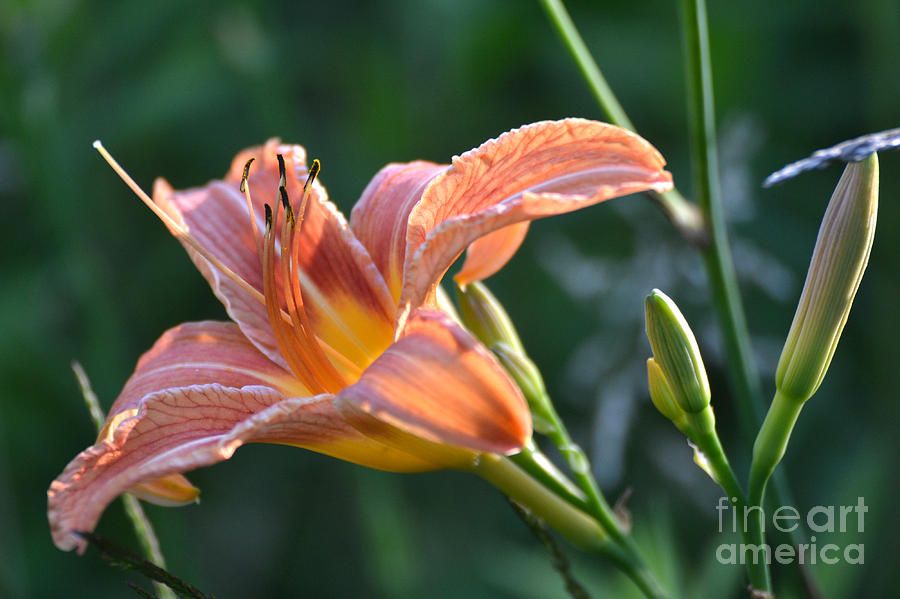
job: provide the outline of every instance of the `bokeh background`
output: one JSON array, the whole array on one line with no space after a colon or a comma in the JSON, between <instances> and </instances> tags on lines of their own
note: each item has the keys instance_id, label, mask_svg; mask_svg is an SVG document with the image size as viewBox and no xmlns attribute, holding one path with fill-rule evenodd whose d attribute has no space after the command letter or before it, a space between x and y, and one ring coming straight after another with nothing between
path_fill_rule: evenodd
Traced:
<instances>
[{"instance_id":1,"label":"bokeh background","mask_svg":"<svg viewBox=\"0 0 900 599\"><path fill-rule=\"evenodd\" d=\"M602 116L538 3L518 0L286 1L3 0L0 11L0 597L129 597L128 581L147 582L107 566L93 549L81 557L54 549L46 521L45 489L71 458L95 437L68 363L82 361L105 407L109 407L140 355L166 329L180 322L226 316L180 247L90 147L99 137L144 187L162 175L179 189L222 176L236 151L274 136L301 144L324 162L322 180L339 207L348 212L368 180L385 163L423 158L442 162L504 131L532 121L570 116ZM647 198L632 197L537 224L512 264L488 283L506 304L576 438L590 451L598 478L612 501L628 488L636 537L668 583L683 597L741 597L742 569L716 564L715 548L736 538L716 530L717 488L692 463L689 447L648 402L644 378L643 296L654 286L671 293L695 327L710 371L718 420L733 462L745 472L747 460L722 366L722 353L700 261ZM229 462L190 476L203 491L201 505L178 509L149 507L172 571L217 597L562 597L565 593L546 555L496 492L477 478L454 472L409 476L383 474L287 447L255 446L243 449ZM759 184L767 173L814 150L863 133L900 126L900 5L894 0L711 2L709 9L723 180L737 264L765 394L793 312L823 208L841 172L836 166L764 191ZM897 373L900 153L882 154L882 206L870 267L827 380L801 417L786 463L798 508L854 503L861 495L869 507L864 533L819 537L819 542L865 543L865 565L814 566L812 572L827 597L887 597L897 593L898 399ZM665 154L681 190L691 194L680 28L676 2L572 1L568 7L637 128ZM571 553L576 576L598 597L635 597L635 589L609 565ZM137 547L118 501L105 513L97 532L127 546ZM776 573L785 598L801 596L793 567Z\"/></svg>"}]
</instances>

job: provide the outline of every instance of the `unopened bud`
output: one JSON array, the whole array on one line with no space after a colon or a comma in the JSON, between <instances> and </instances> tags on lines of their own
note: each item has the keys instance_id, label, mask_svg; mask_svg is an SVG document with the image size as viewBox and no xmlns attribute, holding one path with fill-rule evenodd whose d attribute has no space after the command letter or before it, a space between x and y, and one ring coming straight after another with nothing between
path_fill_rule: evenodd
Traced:
<instances>
[{"instance_id":1,"label":"unopened bud","mask_svg":"<svg viewBox=\"0 0 900 599\"><path fill-rule=\"evenodd\" d=\"M878 198L878 161L874 153L861 162L848 164L832 196L822 222L797 310L777 367L776 385L780 394L798 401L805 401L815 393L824 377L832 358L868 261L874 237Z\"/></svg>"},{"instance_id":2,"label":"unopened bud","mask_svg":"<svg viewBox=\"0 0 900 599\"><path fill-rule=\"evenodd\" d=\"M456 289L460 316L465 325L483 344L489 348L499 343L503 343L517 353L526 354L521 341L509 316L497 298L481 282L475 282Z\"/></svg>"},{"instance_id":3,"label":"unopened bud","mask_svg":"<svg viewBox=\"0 0 900 599\"><path fill-rule=\"evenodd\" d=\"M702 435L713 432L715 427L715 419L712 408L709 404L701 412L689 413L682 409L676 401L670 385L660 367L654 359L650 358L647 362L648 378L648 385L652 402L656 408L680 430L691 439L700 439Z\"/></svg>"},{"instance_id":4,"label":"unopened bud","mask_svg":"<svg viewBox=\"0 0 900 599\"><path fill-rule=\"evenodd\" d=\"M661 414L673 422L680 428L685 418L685 413L674 400L669 384L666 380L662 370L653 358L648 358L647 363L648 385L651 399L654 405Z\"/></svg>"},{"instance_id":5,"label":"unopened bud","mask_svg":"<svg viewBox=\"0 0 900 599\"><path fill-rule=\"evenodd\" d=\"M543 379L537 366L524 353L520 353L505 343L496 343L490 348L521 390L528 403L532 416L534 430L542 434L548 434L554 431L553 420L553 412Z\"/></svg>"},{"instance_id":6,"label":"unopened bud","mask_svg":"<svg viewBox=\"0 0 900 599\"><path fill-rule=\"evenodd\" d=\"M654 289L645 300L646 330L653 353L653 359L668 385L672 399L680 409L689 414L695 414L703 411L710 404L710 390L705 370L694 335L680 311L673 301L661 291Z\"/></svg>"}]
</instances>

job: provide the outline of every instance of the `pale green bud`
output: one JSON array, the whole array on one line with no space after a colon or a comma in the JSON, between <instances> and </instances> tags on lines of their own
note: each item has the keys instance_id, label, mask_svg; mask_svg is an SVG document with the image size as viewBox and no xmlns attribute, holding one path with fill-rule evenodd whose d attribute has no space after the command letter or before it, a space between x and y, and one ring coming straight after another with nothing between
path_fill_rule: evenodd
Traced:
<instances>
[{"instance_id":1,"label":"pale green bud","mask_svg":"<svg viewBox=\"0 0 900 599\"><path fill-rule=\"evenodd\" d=\"M684 412L695 414L704 410L710 404L710 390L706 373L694 335L679 309L671 299L655 288L645 300L646 330L653 352L653 357L669 386L673 400Z\"/></svg>"},{"instance_id":2,"label":"pale green bud","mask_svg":"<svg viewBox=\"0 0 900 599\"><path fill-rule=\"evenodd\" d=\"M794 319L779 361L776 373L776 386L781 394L798 401L805 401L815 393L824 377L832 358L868 261L874 237L878 198L878 161L874 153L861 162L848 164L832 196L822 221L804 286Z\"/></svg>"},{"instance_id":3,"label":"pale green bud","mask_svg":"<svg viewBox=\"0 0 900 599\"><path fill-rule=\"evenodd\" d=\"M647 362L648 378L648 383L651 399L655 407L679 429L691 439L698 439L703 435L714 431L715 425L715 420L712 407L708 405L700 412L690 413L683 410L676 401L670 385L658 363L651 357Z\"/></svg>"},{"instance_id":4,"label":"pale green bud","mask_svg":"<svg viewBox=\"0 0 900 599\"><path fill-rule=\"evenodd\" d=\"M532 360L509 345L501 342L495 344L490 348L521 390L528 403L532 416L534 430L542 434L548 434L554 431L552 411L553 411L541 373Z\"/></svg>"},{"instance_id":5,"label":"pale green bud","mask_svg":"<svg viewBox=\"0 0 900 599\"><path fill-rule=\"evenodd\" d=\"M459 306L459 313L463 323L483 344L490 348L498 343L503 343L516 352L524 355L525 351L515 328L509 316L497 298L481 282L474 282L462 287L457 287L457 298Z\"/></svg>"},{"instance_id":6,"label":"pale green bud","mask_svg":"<svg viewBox=\"0 0 900 599\"><path fill-rule=\"evenodd\" d=\"M648 358L647 363L648 385L651 399L654 405L662 415L672 421L680 428L685 419L685 413L675 401L670 387L660 367L653 358Z\"/></svg>"}]
</instances>

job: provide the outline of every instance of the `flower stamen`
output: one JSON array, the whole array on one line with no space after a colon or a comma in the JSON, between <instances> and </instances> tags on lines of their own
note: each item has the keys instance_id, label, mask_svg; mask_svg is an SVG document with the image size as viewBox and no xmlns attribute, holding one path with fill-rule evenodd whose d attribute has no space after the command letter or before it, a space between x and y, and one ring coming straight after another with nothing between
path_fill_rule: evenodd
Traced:
<instances>
[{"instance_id":1,"label":"flower stamen","mask_svg":"<svg viewBox=\"0 0 900 599\"><path fill-rule=\"evenodd\" d=\"M188 245L214 267L259 301L265 304L265 299L260 292L209 252L194 238L186 227L176 221L158 205L151 198L118 163L105 148L100 140L93 141L93 146L116 173L153 213L163 222L176 238Z\"/></svg>"},{"instance_id":2,"label":"flower stamen","mask_svg":"<svg viewBox=\"0 0 900 599\"><path fill-rule=\"evenodd\" d=\"M300 247L303 213L300 220L301 227L294 227L297 223L286 190L286 181L283 156L278 154L280 178L279 192L285 211L285 217L282 222L281 245L281 255L282 277L285 300L291 319L294 333L302 355L307 359L308 363L315 365L317 374L331 391L336 392L345 386L345 381L325 354L320 341L315 334L304 306L303 298L299 275L300 261Z\"/></svg>"},{"instance_id":3,"label":"flower stamen","mask_svg":"<svg viewBox=\"0 0 900 599\"><path fill-rule=\"evenodd\" d=\"M257 250L257 255L262 255L262 238L259 232L248 183L249 171L251 165L256 157L251 157L244 165L240 186L240 190L244 195L247 203L249 219L250 217L252 231Z\"/></svg>"},{"instance_id":4,"label":"flower stamen","mask_svg":"<svg viewBox=\"0 0 900 599\"><path fill-rule=\"evenodd\" d=\"M265 303L272 330L282 354L295 375L302 380L312 393L321 393L326 391L326 386L322 383L297 351L303 345L293 342L290 322L283 322L275 278L275 238L272 209L267 203L265 207L266 219L266 230L262 258L263 282Z\"/></svg>"}]
</instances>

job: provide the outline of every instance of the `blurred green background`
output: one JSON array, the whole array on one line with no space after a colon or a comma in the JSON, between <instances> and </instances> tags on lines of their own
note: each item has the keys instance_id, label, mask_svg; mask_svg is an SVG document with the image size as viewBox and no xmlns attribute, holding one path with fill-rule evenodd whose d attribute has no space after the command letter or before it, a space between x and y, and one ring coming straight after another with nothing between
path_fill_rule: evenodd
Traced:
<instances>
[{"instance_id":1,"label":"blurred green background","mask_svg":"<svg viewBox=\"0 0 900 599\"><path fill-rule=\"evenodd\" d=\"M508 129L536 120L601 115L537 2L516 0L348 1L154 1L4 0L0 5L0 567L0 597L129 597L126 581L146 582L107 566L93 549L81 558L53 547L46 522L46 488L68 461L93 440L94 434L68 363L81 360L107 408L141 355L165 329L183 321L224 317L224 312L175 241L90 147L99 137L145 189L160 175L180 189L222 176L236 151L274 136L303 145L324 163L322 179L336 204L347 213L372 175L387 162L423 158L442 162ZM684 597L743 597L741 569L715 563L715 548L734 537L717 532L716 487L691 462L691 453L675 429L649 406L644 381L643 295L656 286L679 302L698 335L712 378L717 416L733 462L746 469L700 261L647 199L634 197L535 224L520 254L489 285L506 304L576 438L590 451L598 478L612 501L628 487L636 537L664 577ZM542 549L495 491L474 477L452 472L410 476L382 474L289 447L251 446L221 465L190 475L203 492L201 505L177 509L148 507L173 572L219 597L563 597L563 588ZM771 190L760 189L764 175L814 150L860 134L900 126L900 5L894 0L712 2L709 9L723 180L738 269L766 395L773 389L772 370L791 319L822 212L841 168L810 173ZM896 382L900 171L900 153L882 154L882 206L870 267L827 380L800 420L786 463L798 507L853 503L862 495L869 507L864 533L828 537L837 544L865 542L865 565L814 566L813 573L828 597L893 597L899 583L896 560L900 404ZM680 189L691 194L678 5L656 2L570 1L569 9L637 128L666 155ZM635 597L635 589L608 565L573 554L575 573L598 597ZM97 532L127 546L138 547L117 501L104 515ZM785 566L775 573L786 597L799 597L795 569Z\"/></svg>"}]
</instances>

